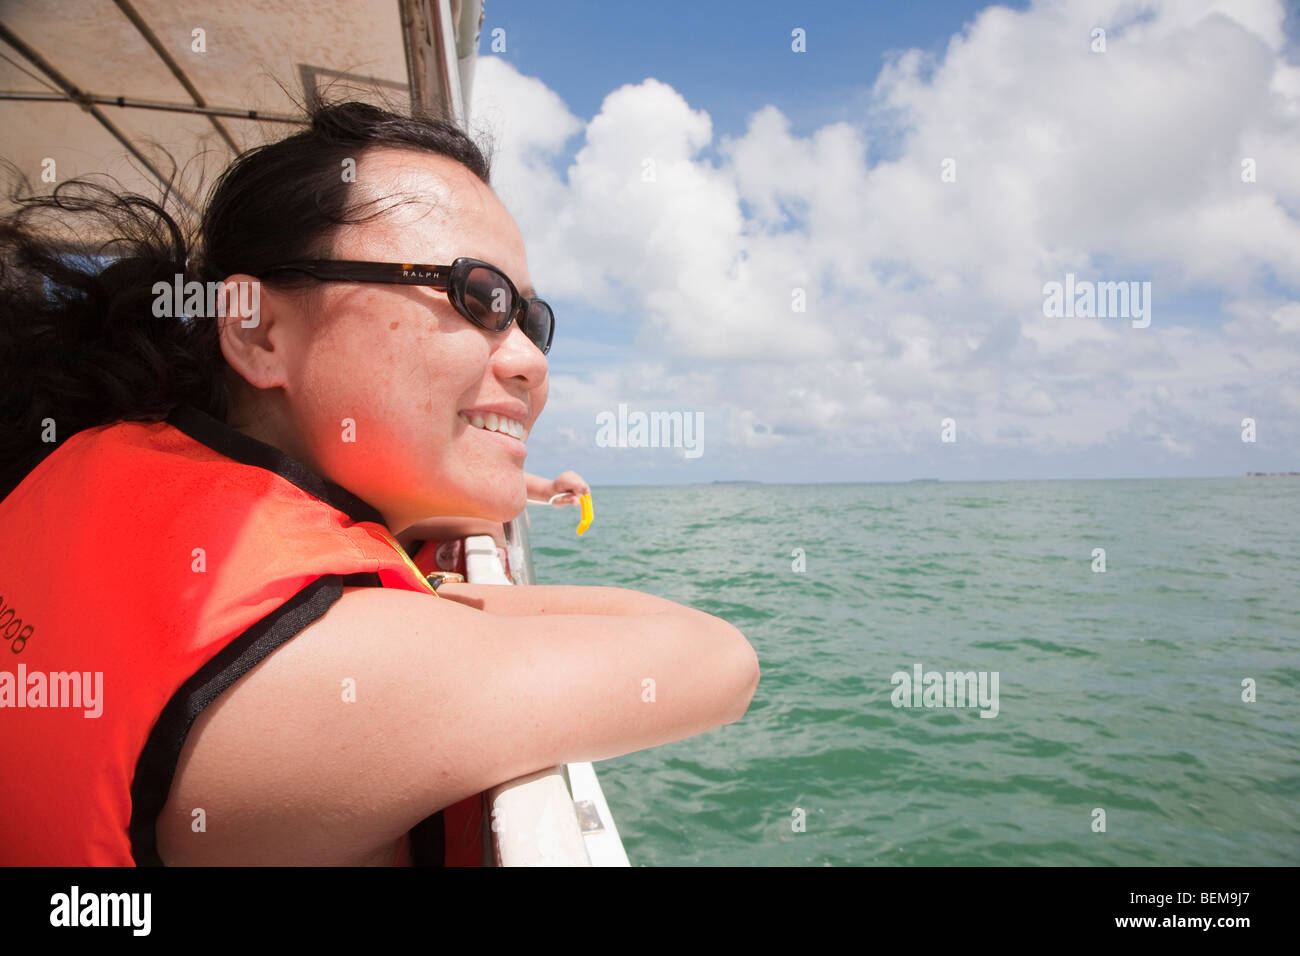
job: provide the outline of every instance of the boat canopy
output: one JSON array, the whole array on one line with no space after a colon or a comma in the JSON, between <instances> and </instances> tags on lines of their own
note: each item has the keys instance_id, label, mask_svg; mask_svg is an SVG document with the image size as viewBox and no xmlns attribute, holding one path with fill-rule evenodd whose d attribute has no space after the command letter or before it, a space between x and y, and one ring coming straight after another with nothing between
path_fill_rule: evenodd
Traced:
<instances>
[{"instance_id":1,"label":"boat canopy","mask_svg":"<svg viewBox=\"0 0 1300 956\"><path fill-rule=\"evenodd\" d=\"M299 107L320 97L360 99L403 111L413 107L447 116L464 126L482 15L482 0L221 0L6 0L0 15L0 152L38 189L90 174L110 175L127 191L157 196L161 185L170 184L176 202L192 211L202 207L204 191L238 153L293 132Z\"/></svg>"}]
</instances>

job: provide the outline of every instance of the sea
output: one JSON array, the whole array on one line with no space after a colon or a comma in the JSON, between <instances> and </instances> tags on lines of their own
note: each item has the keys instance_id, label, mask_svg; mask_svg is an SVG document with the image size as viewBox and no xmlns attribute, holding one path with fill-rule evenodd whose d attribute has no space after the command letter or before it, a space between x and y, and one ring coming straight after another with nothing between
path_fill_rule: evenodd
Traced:
<instances>
[{"instance_id":1,"label":"sea","mask_svg":"<svg viewBox=\"0 0 1300 956\"><path fill-rule=\"evenodd\" d=\"M694 737L600 762L597 771L632 865L1272 866L1300 862L1300 477L1214 479L858 484L718 484L593 487L595 521L583 537L575 536L579 509L531 506L530 534L538 583L609 585L645 591L723 617L746 635L761 661L761 682L744 719Z\"/></svg>"}]
</instances>

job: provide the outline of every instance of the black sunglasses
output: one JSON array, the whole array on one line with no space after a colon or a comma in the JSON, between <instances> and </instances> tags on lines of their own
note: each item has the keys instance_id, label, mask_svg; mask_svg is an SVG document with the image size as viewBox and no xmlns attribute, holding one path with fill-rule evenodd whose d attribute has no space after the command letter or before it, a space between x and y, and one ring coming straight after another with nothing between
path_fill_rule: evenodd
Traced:
<instances>
[{"instance_id":1,"label":"black sunglasses","mask_svg":"<svg viewBox=\"0 0 1300 956\"><path fill-rule=\"evenodd\" d=\"M343 260L304 260L288 262L263 270L263 275L284 271L300 272L322 281L345 281L427 286L447 292L449 300L459 313L479 327L492 332L505 332L516 319L525 334L544 354L549 351L554 331L554 316L549 304L538 298L524 299L511 281L500 269L484 261L461 257L448 266Z\"/></svg>"}]
</instances>

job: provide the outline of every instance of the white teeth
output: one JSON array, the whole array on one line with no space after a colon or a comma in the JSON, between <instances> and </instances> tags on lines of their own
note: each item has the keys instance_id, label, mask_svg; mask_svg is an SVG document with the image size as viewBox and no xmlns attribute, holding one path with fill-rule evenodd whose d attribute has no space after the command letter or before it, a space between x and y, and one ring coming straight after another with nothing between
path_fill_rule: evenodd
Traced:
<instances>
[{"instance_id":1,"label":"white teeth","mask_svg":"<svg viewBox=\"0 0 1300 956\"><path fill-rule=\"evenodd\" d=\"M511 436L519 440L524 440L525 429L522 423L500 416L495 413L489 412L485 416L477 414L470 416L464 416L473 426L487 430L497 431Z\"/></svg>"}]
</instances>

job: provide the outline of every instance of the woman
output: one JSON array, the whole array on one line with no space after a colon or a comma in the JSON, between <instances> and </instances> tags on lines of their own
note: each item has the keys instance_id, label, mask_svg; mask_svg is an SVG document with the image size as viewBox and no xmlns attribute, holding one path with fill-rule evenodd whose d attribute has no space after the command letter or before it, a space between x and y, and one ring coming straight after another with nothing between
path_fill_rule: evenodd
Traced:
<instances>
[{"instance_id":1,"label":"woman","mask_svg":"<svg viewBox=\"0 0 1300 956\"><path fill-rule=\"evenodd\" d=\"M317 109L305 131L241 156L215 184L194 247L156 205L62 188L53 200L29 199L0 225L0 359L5 399L0 423L0 631L9 643L0 672L1 862L27 864L389 864L412 859L408 832L437 830L448 860L472 857L477 831L451 812L493 785L557 763L599 760L697 734L742 717L758 682L757 658L745 638L725 621L647 594L606 587L430 585L395 538L440 515L504 522L525 508L525 443L546 400L550 309L533 296L521 233L490 188L483 155L456 127L353 103ZM131 239L109 248L109 268L63 255L38 215L104 219ZM176 277L219 284L228 314L206 315L197 296L181 319L166 316L165 288Z\"/></svg>"}]
</instances>

